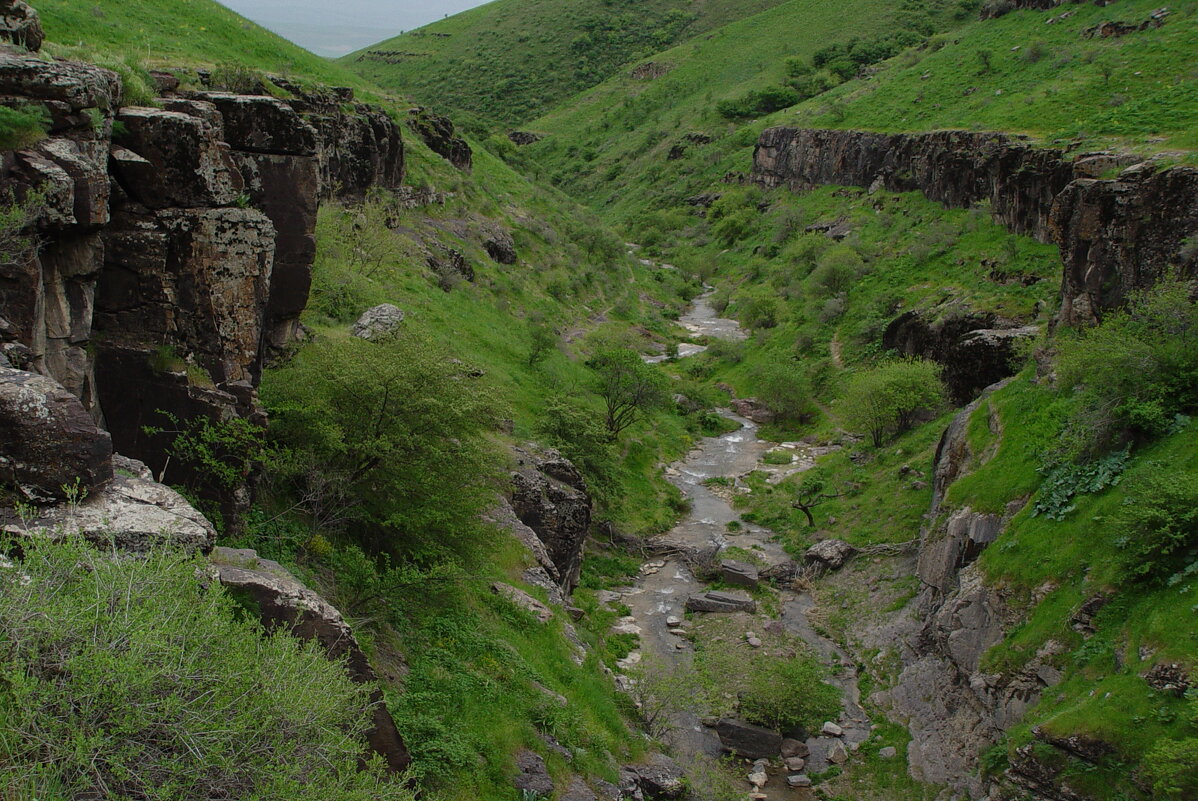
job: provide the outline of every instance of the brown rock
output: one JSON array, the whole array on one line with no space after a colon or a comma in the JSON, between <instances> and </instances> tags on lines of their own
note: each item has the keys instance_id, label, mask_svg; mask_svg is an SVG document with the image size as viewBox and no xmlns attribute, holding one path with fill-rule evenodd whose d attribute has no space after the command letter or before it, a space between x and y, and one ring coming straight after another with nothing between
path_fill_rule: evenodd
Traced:
<instances>
[{"instance_id":1,"label":"brown rock","mask_svg":"<svg viewBox=\"0 0 1198 801\"><path fill-rule=\"evenodd\" d=\"M583 551L591 520L592 502L582 475L572 463L553 450L535 451L515 448L518 467L512 474L511 508L519 520L534 531L543 544L558 573L563 591L568 595L577 585L581 568Z\"/></svg>"},{"instance_id":2,"label":"brown rock","mask_svg":"<svg viewBox=\"0 0 1198 801\"><path fill-rule=\"evenodd\" d=\"M423 108L418 107L410 110L409 117L409 126L425 143L431 149L459 169L469 172L472 166L472 151L468 143L456 134L455 127L450 119Z\"/></svg>"},{"instance_id":3,"label":"brown rock","mask_svg":"<svg viewBox=\"0 0 1198 801\"><path fill-rule=\"evenodd\" d=\"M8 41L34 52L39 50L45 37L37 12L22 0L0 0L0 40Z\"/></svg>"}]
</instances>

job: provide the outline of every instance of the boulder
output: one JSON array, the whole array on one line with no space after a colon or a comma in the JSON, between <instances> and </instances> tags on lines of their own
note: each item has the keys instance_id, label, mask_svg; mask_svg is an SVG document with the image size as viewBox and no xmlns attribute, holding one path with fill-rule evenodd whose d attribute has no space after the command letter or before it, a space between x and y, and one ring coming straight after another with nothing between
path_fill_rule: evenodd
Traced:
<instances>
[{"instance_id":1,"label":"boulder","mask_svg":"<svg viewBox=\"0 0 1198 801\"><path fill-rule=\"evenodd\" d=\"M842 540L834 539L828 539L817 543L806 550L804 556L808 562L817 564L827 569L834 570L841 568L853 555L857 553L857 549Z\"/></svg>"},{"instance_id":2,"label":"boulder","mask_svg":"<svg viewBox=\"0 0 1198 801\"><path fill-rule=\"evenodd\" d=\"M142 463L116 455L112 457L110 468L116 467L114 478L103 486L89 490L78 502L63 503L39 510L35 517L22 519L15 510L0 510L0 530L14 535L53 538L77 534L102 547L115 547L128 553L143 553L161 544L168 544L174 548L205 553L211 550L217 536L213 526L177 492L154 481L148 469Z\"/></svg>"},{"instance_id":3,"label":"boulder","mask_svg":"<svg viewBox=\"0 0 1198 801\"><path fill-rule=\"evenodd\" d=\"M752 613L756 612L756 602L746 594L737 592L710 591L702 594L691 595L686 600L685 607L688 611L699 612L714 612L721 613L745 611Z\"/></svg>"},{"instance_id":4,"label":"boulder","mask_svg":"<svg viewBox=\"0 0 1198 801\"><path fill-rule=\"evenodd\" d=\"M518 772L513 781L513 787L522 793L529 793L548 798L554 794L554 784L542 757L534 752L526 749L520 751L516 756L516 765Z\"/></svg>"},{"instance_id":5,"label":"boulder","mask_svg":"<svg viewBox=\"0 0 1198 801\"><path fill-rule=\"evenodd\" d=\"M524 146L532 144L544 138L543 135L531 132L521 131L511 131L508 134L508 139L518 146Z\"/></svg>"},{"instance_id":6,"label":"boulder","mask_svg":"<svg viewBox=\"0 0 1198 801\"><path fill-rule=\"evenodd\" d=\"M779 757L783 738L779 732L732 718L722 718L716 724L715 729L722 745L727 751L747 759L763 758L768 759Z\"/></svg>"},{"instance_id":7,"label":"boulder","mask_svg":"<svg viewBox=\"0 0 1198 801\"><path fill-rule=\"evenodd\" d=\"M35 52L39 50L45 37L37 12L22 0L0 0L0 40L9 41L30 51Z\"/></svg>"},{"instance_id":8,"label":"boulder","mask_svg":"<svg viewBox=\"0 0 1198 801\"><path fill-rule=\"evenodd\" d=\"M99 428L78 399L57 382L44 376L11 368L0 368L0 481L16 490L29 500L44 502L67 499L69 487L77 487L90 494L113 479L112 444L109 434Z\"/></svg>"},{"instance_id":9,"label":"boulder","mask_svg":"<svg viewBox=\"0 0 1198 801\"><path fill-rule=\"evenodd\" d=\"M547 623L554 617L551 609L527 593L511 585L500 582L493 582L491 586L491 592L504 598L533 615L540 623Z\"/></svg>"},{"instance_id":10,"label":"boulder","mask_svg":"<svg viewBox=\"0 0 1198 801\"><path fill-rule=\"evenodd\" d=\"M753 398L735 399L731 401L732 409L739 415L748 419L757 424L767 424L773 422L775 415L766 405Z\"/></svg>"},{"instance_id":11,"label":"boulder","mask_svg":"<svg viewBox=\"0 0 1198 801\"><path fill-rule=\"evenodd\" d=\"M369 340L379 340L395 334L405 317L405 313L397 307L391 304L385 303L371 308L364 312L354 324L351 330L352 335L359 338Z\"/></svg>"},{"instance_id":12,"label":"boulder","mask_svg":"<svg viewBox=\"0 0 1198 801\"><path fill-rule=\"evenodd\" d=\"M781 743L780 750L781 755L785 758L805 758L811 752L806 743L800 740L791 738L784 738Z\"/></svg>"},{"instance_id":13,"label":"boulder","mask_svg":"<svg viewBox=\"0 0 1198 801\"><path fill-rule=\"evenodd\" d=\"M518 448L513 451L518 464L511 475L510 505L517 518L537 535L557 571L563 592L568 595L577 585L581 568L583 550L589 530L592 512L592 502L584 478L574 465L555 450L534 450L530 448Z\"/></svg>"},{"instance_id":14,"label":"boulder","mask_svg":"<svg viewBox=\"0 0 1198 801\"><path fill-rule=\"evenodd\" d=\"M301 638L317 642L332 660L342 660L348 675L355 683L371 685L372 722L366 736L370 749L381 757L391 772L400 773L410 765L410 756L387 707L381 691L376 685L377 677L367 658L340 612L321 597L299 582L278 563L259 557L254 550L222 548L214 549L211 559L215 575L225 588L257 613L268 630L282 628Z\"/></svg>"},{"instance_id":15,"label":"boulder","mask_svg":"<svg viewBox=\"0 0 1198 801\"><path fill-rule=\"evenodd\" d=\"M647 763L625 766L627 770L635 774L637 786L647 801L658 799L679 799L685 797L687 791L684 772L676 762L668 756L659 753L653 755Z\"/></svg>"},{"instance_id":16,"label":"boulder","mask_svg":"<svg viewBox=\"0 0 1198 801\"><path fill-rule=\"evenodd\" d=\"M483 247L491 258L498 263L508 265L515 264L518 258L513 238L505 231L492 231L483 242Z\"/></svg>"},{"instance_id":17,"label":"boulder","mask_svg":"<svg viewBox=\"0 0 1198 801\"><path fill-rule=\"evenodd\" d=\"M720 562L721 577L724 582L732 585L752 588L757 586L759 582L759 573L757 568L751 564L734 560L726 559Z\"/></svg>"},{"instance_id":18,"label":"boulder","mask_svg":"<svg viewBox=\"0 0 1198 801\"><path fill-rule=\"evenodd\" d=\"M842 727L836 723L831 721L826 721L821 728L821 734L832 737L839 737L843 736L844 732Z\"/></svg>"}]
</instances>

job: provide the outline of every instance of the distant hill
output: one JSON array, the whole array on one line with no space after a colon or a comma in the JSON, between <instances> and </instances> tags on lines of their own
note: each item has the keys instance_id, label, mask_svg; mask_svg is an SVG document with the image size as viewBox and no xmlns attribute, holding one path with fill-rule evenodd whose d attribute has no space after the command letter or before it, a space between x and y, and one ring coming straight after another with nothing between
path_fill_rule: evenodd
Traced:
<instances>
[{"instance_id":1,"label":"distant hill","mask_svg":"<svg viewBox=\"0 0 1198 801\"><path fill-rule=\"evenodd\" d=\"M778 5L781 0L499 0L357 51L339 60L381 86L406 93L425 103L468 112L488 120L514 124L535 118L565 99L610 77L625 63Z\"/></svg>"}]
</instances>

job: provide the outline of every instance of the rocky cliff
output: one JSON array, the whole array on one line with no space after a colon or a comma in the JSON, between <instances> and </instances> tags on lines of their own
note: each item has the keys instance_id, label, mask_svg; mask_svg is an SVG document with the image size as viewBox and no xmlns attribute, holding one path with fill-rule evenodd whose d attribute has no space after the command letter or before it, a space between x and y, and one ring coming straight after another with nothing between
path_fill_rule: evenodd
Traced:
<instances>
[{"instance_id":1,"label":"rocky cliff","mask_svg":"<svg viewBox=\"0 0 1198 801\"><path fill-rule=\"evenodd\" d=\"M116 74L90 65L45 59L19 46L0 49L0 103L16 107L42 106L49 116L48 136L28 149L0 153L0 190L8 201L28 204L27 247L0 270L0 338L15 365L58 379L111 434L117 449L161 471L166 440L145 435L144 426L163 422L159 410L182 417L258 417L256 387L265 357L294 338L310 287L316 215L320 199L364 194L370 187L399 188L403 173L403 149L399 126L380 108L353 103L352 90L293 91L292 98L181 90L177 78L161 73L156 107L120 107L121 85Z\"/></svg>"},{"instance_id":2,"label":"rocky cliff","mask_svg":"<svg viewBox=\"0 0 1198 801\"><path fill-rule=\"evenodd\" d=\"M1168 274L1198 277L1198 248L1193 244L1198 233L1198 168L1166 167L1110 152L1073 154L1060 149L1039 147L1026 140L1001 134L947 131L918 134L898 134L777 127L763 131L754 153L753 180L767 187L787 186L798 191L825 184L852 185L899 192L919 191L948 207L964 208L986 203L994 219L1012 231L1058 245L1064 265L1060 321L1070 325L1095 322L1105 310L1120 305L1129 293L1152 285ZM1115 178L1099 177L1118 170Z\"/></svg>"}]
</instances>

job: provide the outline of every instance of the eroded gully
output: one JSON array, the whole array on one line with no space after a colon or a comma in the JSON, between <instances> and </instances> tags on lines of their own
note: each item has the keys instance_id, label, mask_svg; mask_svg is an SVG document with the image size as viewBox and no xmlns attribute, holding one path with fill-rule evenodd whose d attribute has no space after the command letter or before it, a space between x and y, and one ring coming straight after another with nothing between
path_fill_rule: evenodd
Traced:
<instances>
[{"instance_id":1,"label":"eroded gully","mask_svg":"<svg viewBox=\"0 0 1198 801\"><path fill-rule=\"evenodd\" d=\"M754 552L770 567L791 561L770 530L742 522L734 533L727 526L740 518L728 499L742 488L741 477L756 469L778 470L763 463L764 453L779 445L759 439L757 424L730 411L720 409L720 414L740 427L720 437L703 438L687 456L667 468L667 476L691 502L686 516L656 543L655 551L672 553L644 563L634 584L619 591L620 599L632 613L618 623L618 630L638 633L641 646L623 663L628 669L641 662L654 669L674 669L689 665L694 652L689 640L678 634L687 596L707 589L688 567L688 555L719 554L731 545ZM850 755L871 734L870 721L861 706L854 662L838 645L820 634L808 616L817 605L810 594L783 588L779 600L780 615L773 618L741 612L730 615L746 632L779 626L804 640L830 668L831 682L843 689L843 711L837 723L844 731L839 738L812 732L805 742L810 752L803 775L827 771L838 740ZM674 709L665 741L684 763L725 753L713 728L705 727L695 713ZM679 322L696 337L739 339L745 336L736 321L720 318L711 305L710 292L698 298ZM778 799L813 799L810 789L791 787L781 758L771 759L768 783L757 790L745 780L746 797ZM780 446L794 451L794 464L784 472L788 474L813 466L814 460L801 443L784 443ZM679 349L680 357L703 351L702 345L684 343ZM710 478L728 478L729 487L714 488L704 483Z\"/></svg>"}]
</instances>

